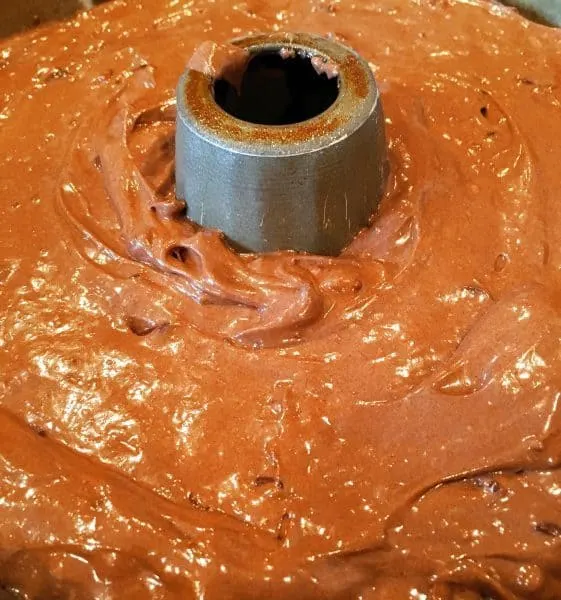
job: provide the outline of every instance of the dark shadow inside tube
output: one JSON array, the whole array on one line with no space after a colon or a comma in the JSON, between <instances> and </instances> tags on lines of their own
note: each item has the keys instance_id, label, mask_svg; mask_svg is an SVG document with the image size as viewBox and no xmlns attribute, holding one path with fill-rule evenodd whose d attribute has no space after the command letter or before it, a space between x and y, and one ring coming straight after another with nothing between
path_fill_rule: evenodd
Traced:
<instances>
[{"instance_id":1,"label":"dark shadow inside tube","mask_svg":"<svg viewBox=\"0 0 561 600\"><path fill-rule=\"evenodd\" d=\"M239 90L223 78L214 82L214 96L218 105L228 113L237 118L250 123L268 125L287 125L306 121L324 112L336 101L339 91L339 78L336 74L330 76L315 67L310 57L304 53L292 52L284 56L280 52L264 51L254 55L250 60L242 77Z\"/></svg>"}]
</instances>

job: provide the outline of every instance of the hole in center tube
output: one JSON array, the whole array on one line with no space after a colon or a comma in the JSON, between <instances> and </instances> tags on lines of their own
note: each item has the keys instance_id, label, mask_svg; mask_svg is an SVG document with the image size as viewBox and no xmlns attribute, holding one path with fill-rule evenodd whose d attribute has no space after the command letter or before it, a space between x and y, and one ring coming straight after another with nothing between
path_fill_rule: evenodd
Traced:
<instances>
[{"instance_id":1,"label":"hole in center tube","mask_svg":"<svg viewBox=\"0 0 561 600\"><path fill-rule=\"evenodd\" d=\"M238 89L224 79L217 80L214 84L214 97L218 105L229 114L246 122L265 125L288 125L305 121L321 114L335 102L339 93L339 78L336 67L333 63L319 56L312 57L304 53L293 50L282 49L278 51L265 51L255 54L247 65Z\"/></svg>"}]
</instances>

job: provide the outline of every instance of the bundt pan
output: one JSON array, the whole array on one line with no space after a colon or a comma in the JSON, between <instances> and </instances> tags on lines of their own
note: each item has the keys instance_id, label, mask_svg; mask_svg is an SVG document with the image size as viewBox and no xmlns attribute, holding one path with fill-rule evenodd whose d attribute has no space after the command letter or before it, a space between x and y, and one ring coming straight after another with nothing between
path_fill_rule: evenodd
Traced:
<instances>
[{"instance_id":1,"label":"bundt pan","mask_svg":"<svg viewBox=\"0 0 561 600\"><path fill-rule=\"evenodd\" d=\"M48 21L69 18L76 12L91 9L96 5L112 0L0 0L0 38L28 30ZM527 18L545 25L556 26L561 26L561 0L504 0L503 3L516 8ZM0 600L15 600L13 596L4 590L0 589Z\"/></svg>"},{"instance_id":2,"label":"bundt pan","mask_svg":"<svg viewBox=\"0 0 561 600\"><path fill-rule=\"evenodd\" d=\"M0 38L29 29L47 21L71 17L75 12L92 8L95 4L100 4L103 0L0 0Z\"/></svg>"}]
</instances>

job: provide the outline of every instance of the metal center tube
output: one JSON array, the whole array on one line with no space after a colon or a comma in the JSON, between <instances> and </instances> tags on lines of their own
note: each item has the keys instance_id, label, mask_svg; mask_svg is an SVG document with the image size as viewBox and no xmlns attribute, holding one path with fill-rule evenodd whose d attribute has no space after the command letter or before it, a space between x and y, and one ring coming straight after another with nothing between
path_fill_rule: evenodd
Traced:
<instances>
[{"instance_id":1,"label":"metal center tube","mask_svg":"<svg viewBox=\"0 0 561 600\"><path fill-rule=\"evenodd\" d=\"M202 226L221 230L233 246L242 251L261 252L292 250L336 256L370 220L383 193L387 172L387 155L382 107L376 83L368 64L352 50L334 41L308 34L269 34L240 39L232 43L250 53L237 87L197 70L188 69L180 80L177 93L176 176L177 195L186 200L188 217Z\"/></svg>"}]
</instances>

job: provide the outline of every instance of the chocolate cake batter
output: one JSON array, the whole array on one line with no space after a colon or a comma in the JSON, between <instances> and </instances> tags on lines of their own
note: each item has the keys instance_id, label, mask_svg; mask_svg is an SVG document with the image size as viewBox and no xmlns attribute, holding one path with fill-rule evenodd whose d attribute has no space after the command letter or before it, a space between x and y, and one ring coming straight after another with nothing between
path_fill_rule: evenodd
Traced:
<instances>
[{"instance_id":1,"label":"chocolate cake batter","mask_svg":"<svg viewBox=\"0 0 561 600\"><path fill-rule=\"evenodd\" d=\"M475 0L289 1L119 0L79 17L6 41L0 51L0 187L1 191L0 290L0 585L6 597L33 599L229 599L496 600L561 598L561 205L559 195L561 152L561 32L531 23L498 4ZM174 88L191 54L205 40L221 43L243 34L279 30L307 31L334 36L369 59L382 92L391 157L389 189L372 224L338 259L291 254L236 255L216 232L200 230L186 221L173 189Z\"/></svg>"}]
</instances>

